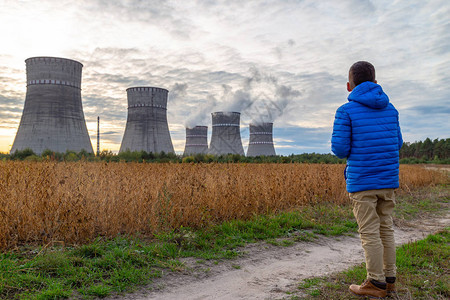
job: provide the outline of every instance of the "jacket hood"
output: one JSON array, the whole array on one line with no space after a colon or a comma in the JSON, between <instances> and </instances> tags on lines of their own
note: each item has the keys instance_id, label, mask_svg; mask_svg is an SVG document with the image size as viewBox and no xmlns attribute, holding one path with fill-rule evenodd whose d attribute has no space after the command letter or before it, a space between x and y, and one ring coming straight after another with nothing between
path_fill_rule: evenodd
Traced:
<instances>
[{"instance_id":1,"label":"jacket hood","mask_svg":"<svg viewBox=\"0 0 450 300\"><path fill-rule=\"evenodd\" d=\"M389 99L382 89L382 87L374 82L367 81L362 83L355 87L348 97L348 100L357 102L369 107L378 109L385 108L389 103Z\"/></svg>"}]
</instances>

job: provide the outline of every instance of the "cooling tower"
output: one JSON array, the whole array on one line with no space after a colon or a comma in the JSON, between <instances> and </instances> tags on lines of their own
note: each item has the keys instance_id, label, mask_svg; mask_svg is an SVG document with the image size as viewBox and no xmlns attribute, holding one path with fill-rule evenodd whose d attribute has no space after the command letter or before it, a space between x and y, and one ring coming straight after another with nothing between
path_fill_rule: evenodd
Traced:
<instances>
[{"instance_id":1,"label":"cooling tower","mask_svg":"<svg viewBox=\"0 0 450 300\"><path fill-rule=\"evenodd\" d=\"M185 146L184 155L201 154L206 154L208 151L207 135L208 127L206 126L196 126L193 128L186 128L186 142Z\"/></svg>"},{"instance_id":2,"label":"cooling tower","mask_svg":"<svg viewBox=\"0 0 450 300\"><path fill-rule=\"evenodd\" d=\"M28 148L32 149L35 153L40 154L47 149L57 152L64 152L68 150L79 151L83 149L89 152L93 152L84 117L81 98L81 76L83 64L69 59L50 57L34 57L26 60L27 90L23 112L19 127L12 147L11 152Z\"/></svg>"},{"instance_id":3,"label":"cooling tower","mask_svg":"<svg viewBox=\"0 0 450 300\"><path fill-rule=\"evenodd\" d=\"M133 87L127 89L128 107L128 113L126 127L119 153L127 150L134 151L145 151L149 153L159 153L163 151L166 153L174 153L174 150L170 135L167 119L167 106L168 90L162 88L152 87Z\"/></svg>"},{"instance_id":4,"label":"cooling tower","mask_svg":"<svg viewBox=\"0 0 450 300\"><path fill-rule=\"evenodd\" d=\"M215 155L234 154L245 155L244 152L241 140L240 131L240 112L213 112L212 115L212 133L210 145L209 153Z\"/></svg>"},{"instance_id":5,"label":"cooling tower","mask_svg":"<svg viewBox=\"0 0 450 300\"><path fill-rule=\"evenodd\" d=\"M247 152L247 156L272 156L276 155L274 147L273 138L273 123L263 123L259 124L250 124L249 126L250 136L248 148Z\"/></svg>"}]
</instances>

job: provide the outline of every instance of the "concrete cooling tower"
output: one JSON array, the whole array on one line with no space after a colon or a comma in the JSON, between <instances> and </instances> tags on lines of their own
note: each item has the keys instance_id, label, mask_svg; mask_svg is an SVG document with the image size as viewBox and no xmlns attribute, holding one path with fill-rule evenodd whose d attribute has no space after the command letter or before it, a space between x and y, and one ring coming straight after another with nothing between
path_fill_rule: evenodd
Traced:
<instances>
[{"instance_id":1,"label":"concrete cooling tower","mask_svg":"<svg viewBox=\"0 0 450 300\"><path fill-rule=\"evenodd\" d=\"M57 152L64 152L68 150L79 151L83 149L89 152L93 152L84 117L81 98L81 77L83 64L69 59L50 57L34 57L26 60L27 90L23 112L19 127L10 152L31 148L35 153L40 154L47 149Z\"/></svg>"},{"instance_id":2,"label":"concrete cooling tower","mask_svg":"<svg viewBox=\"0 0 450 300\"><path fill-rule=\"evenodd\" d=\"M152 87L133 87L127 89L128 107L128 113L126 127L119 153L127 150L134 151L145 151L149 153L159 153L163 151L166 153L175 153L170 135L167 119L167 106L168 90L162 88Z\"/></svg>"},{"instance_id":3,"label":"concrete cooling tower","mask_svg":"<svg viewBox=\"0 0 450 300\"><path fill-rule=\"evenodd\" d=\"M217 155L234 154L245 155L244 152L241 140L240 129L240 112L213 112L212 115L212 133L209 151L210 154Z\"/></svg>"},{"instance_id":4,"label":"concrete cooling tower","mask_svg":"<svg viewBox=\"0 0 450 300\"><path fill-rule=\"evenodd\" d=\"M184 155L201 154L206 154L208 151L207 135L208 127L206 126L196 126L193 128L186 128L186 142L185 146Z\"/></svg>"},{"instance_id":5,"label":"concrete cooling tower","mask_svg":"<svg viewBox=\"0 0 450 300\"><path fill-rule=\"evenodd\" d=\"M247 156L272 156L276 155L274 147L273 138L273 123L263 123L259 124L250 124L249 126L250 136L248 148L247 152Z\"/></svg>"}]
</instances>

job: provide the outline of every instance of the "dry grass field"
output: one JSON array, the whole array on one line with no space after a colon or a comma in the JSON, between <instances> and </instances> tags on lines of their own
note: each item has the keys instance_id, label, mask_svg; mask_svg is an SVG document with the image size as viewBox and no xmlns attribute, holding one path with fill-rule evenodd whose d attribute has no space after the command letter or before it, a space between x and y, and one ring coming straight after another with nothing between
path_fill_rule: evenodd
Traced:
<instances>
[{"instance_id":1,"label":"dry grass field","mask_svg":"<svg viewBox=\"0 0 450 300\"><path fill-rule=\"evenodd\" d=\"M50 241L79 244L100 236L113 237L119 234L139 233L149 235L162 230L170 230L181 226L199 228L233 219L246 219L256 214L274 213L320 202L346 203L348 198L343 177L344 165L302 164L153 164L131 163L90 163L86 162L66 163L44 162L39 163L7 161L0 164L0 249L10 249L25 243L46 243ZM407 192L415 188L448 182L448 177L443 173L418 166L402 165L400 175L401 191Z\"/></svg>"}]
</instances>

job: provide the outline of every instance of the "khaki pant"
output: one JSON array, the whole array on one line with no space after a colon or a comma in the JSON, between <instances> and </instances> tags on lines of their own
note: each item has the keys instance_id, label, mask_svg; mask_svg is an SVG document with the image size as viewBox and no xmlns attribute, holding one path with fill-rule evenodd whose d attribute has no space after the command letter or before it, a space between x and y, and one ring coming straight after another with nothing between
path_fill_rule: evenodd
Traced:
<instances>
[{"instance_id":1,"label":"khaki pant","mask_svg":"<svg viewBox=\"0 0 450 300\"><path fill-rule=\"evenodd\" d=\"M385 282L385 277L396 277L396 260L394 234L392 215L395 203L394 189L379 189L377 190L371 190L352 193L348 194L353 202L353 212L358 223L361 242L365 253L366 266L368 279L373 279L378 281Z\"/></svg>"}]
</instances>

